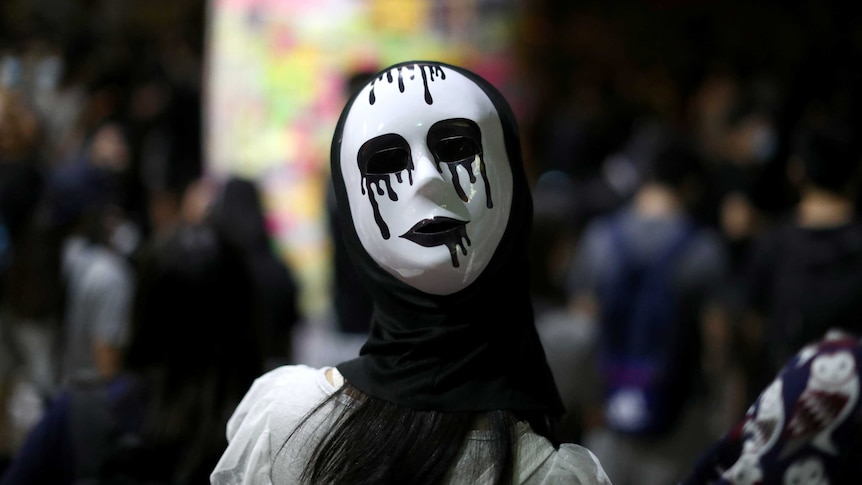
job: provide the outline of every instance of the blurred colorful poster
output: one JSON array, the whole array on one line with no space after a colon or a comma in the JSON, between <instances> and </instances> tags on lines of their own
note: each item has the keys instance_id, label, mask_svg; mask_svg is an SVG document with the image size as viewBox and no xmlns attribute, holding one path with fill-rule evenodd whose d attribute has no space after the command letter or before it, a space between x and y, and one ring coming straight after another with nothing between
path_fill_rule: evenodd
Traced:
<instances>
[{"instance_id":1,"label":"blurred colorful poster","mask_svg":"<svg viewBox=\"0 0 862 485\"><path fill-rule=\"evenodd\" d=\"M211 0L208 11L205 132L207 173L214 178L236 173L259 181L269 213L274 243L297 274L302 290L302 306L309 317L324 316L328 310L330 242L325 220L324 203L328 180L329 147L337 118L346 99L348 78L355 72L374 71L391 63L413 59L431 59L465 65L488 77L493 82L503 82L509 69L508 45L513 11L509 1L444 0Z\"/></svg>"}]
</instances>

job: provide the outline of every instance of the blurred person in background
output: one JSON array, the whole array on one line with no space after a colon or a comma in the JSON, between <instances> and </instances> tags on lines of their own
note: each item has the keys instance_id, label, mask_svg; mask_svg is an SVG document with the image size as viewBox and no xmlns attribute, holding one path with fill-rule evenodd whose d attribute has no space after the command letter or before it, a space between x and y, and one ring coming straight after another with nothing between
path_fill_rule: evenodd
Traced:
<instances>
[{"instance_id":1,"label":"blurred person in background","mask_svg":"<svg viewBox=\"0 0 862 485\"><path fill-rule=\"evenodd\" d=\"M666 484L680 479L695 456L691 454L709 439L707 423L716 406L709 406L709 383L702 359L710 353L723 351L704 344L710 342L706 316L721 307L717 295L727 273L727 253L718 234L692 217L691 209L702 188L702 163L686 139L672 132L666 135L649 164L650 168L630 203L618 210L591 220L578 241L567 282L570 307L577 315L590 320L595 327L594 352L599 398L595 410L585 410L585 444L598 455L614 484Z\"/></svg>"},{"instance_id":2,"label":"blurred person in background","mask_svg":"<svg viewBox=\"0 0 862 485\"><path fill-rule=\"evenodd\" d=\"M45 172L39 146L43 142L44 128L38 113L20 91L8 89L0 85L0 222L4 226L10 240L15 240L29 223L40 195Z\"/></svg>"},{"instance_id":3,"label":"blurred person in background","mask_svg":"<svg viewBox=\"0 0 862 485\"><path fill-rule=\"evenodd\" d=\"M209 210L208 219L226 242L236 248L244 257L254 279L254 295L260 300L262 345L267 359L267 370L286 364L293 363L293 349L292 332L300 320L298 301L299 289L292 270L275 252L267 227L263 202L258 186L254 181L234 176L227 180L216 195Z\"/></svg>"},{"instance_id":4,"label":"blurred person in background","mask_svg":"<svg viewBox=\"0 0 862 485\"><path fill-rule=\"evenodd\" d=\"M4 485L83 483L152 483L191 484L204 483L226 445L223 429L229 416L264 364L253 322L257 310L252 281L240 254L219 238L218 232L206 225L181 224L148 240L139 260L139 277L135 292L131 335L120 373L113 378L77 383L65 389L30 435L0 483Z\"/></svg>"},{"instance_id":5,"label":"blurred person in background","mask_svg":"<svg viewBox=\"0 0 862 485\"><path fill-rule=\"evenodd\" d=\"M798 203L758 239L747 270L745 307L749 313L740 330L749 355L749 402L788 359L804 345L832 328L858 334L862 332L862 230L854 203L859 184L862 159L857 132L846 122L818 115L804 119L795 136L787 172L798 191Z\"/></svg>"},{"instance_id":6,"label":"blurred person in background","mask_svg":"<svg viewBox=\"0 0 862 485\"><path fill-rule=\"evenodd\" d=\"M781 181L782 122L780 104L774 83L758 80L744 74L741 66L729 61L729 67L722 64L707 71L698 82L688 101L688 121L691 126L690 135L705 165L707 175L702 202L695 210L696 216L717 229L728 250L732 284L731 291L744 285L745 268L753 242L761 231L771 224L774 211L786 206L785 186ZM740 295L728 294L729 299Z\"/></svg>"},{"instance_id":7,"label":"blurred person in background","mask_svg":"<svg viewBox=\"0 0 862 485\"><path fill-rule=\"evenodd\" d=\"M24 388L31 390L40 399L48 399L55 389L56 378L52 352L58 325L60 292L59 285L46 284L41 275L59 265L59 257L54 253L50 235L37 226L35 216L44 185L46 172L40 150L45 129L36 109L28 101L22 91L0 85L0 468L4 459L13 453L28 423L13 420L12 401L21 396Z\"/></svg>"},{"instance_id":8,"label":"blurred person in background","mask_svg":"<svg viewBox=\"0 0 862 485\"><path fill-rule=\"evenodd\" d=\"M127 114L131 152L130 196L134 196L133 201L137 204L133 213L139 216L145 233L160 231L162 227L171 225L178 215L188 188L203 175L203 166L200 92L193 87L172 78L165 65L166 60L158 58L147 60L133 70L130 84Z\"/></svg>"},{"instance_id":9,"label":"blurred person in background","mask_svg":"<svg viewBox=\"0 0 862 485\"><path fill-rule=\"evenodd\" d=\"M76 164L56 169L48 180L45 193L47 215L53 228L60 233L61 269L56 275L64 289L61 348L60 380L64 385L74 380L110 377L119 370L120 356L128 340L129 320L134 282L134 267L110 243L112 228L111 212L116 195L110 179L104 172L92 166Z\"/></svg>"},{"instance_id":10,"label":"blurred person in background","mask_svg":"<svg viewBox=\"0 0 862 485\"><path fill-rule=\"evenodd\" d=\"M93 145L94 138L101 128L111 122L116 122L123 119L128 101L129 74L123 67L105 64L97 64L89 68L90 72L80 81L84 96L70 123L66 123L65 129L62 133L62 143L58 145L52 153L56 157L49 161L53 166L58 167L78 163L89 158ZM50 111L45 111L42 115L50 119Z\"/></svg>"},{"instance_id":11,"label":"blurred person in background","mask_svg":"<svg viewBox=\"0 0 862 485\"><path fill-rule=\"evenodd\" d=\"M95 129L88 143L88 148L83 159L78 162L87 164L99 171L105 179L109 189L115 196L108 208L105 222L108 227L108 244L126 258L132 259L142 240L145 222L138 211L139 193L134 190L135 178L131 164L132 154L127 123L119 119L108 119Z\"/></svg>"}]
</instances>

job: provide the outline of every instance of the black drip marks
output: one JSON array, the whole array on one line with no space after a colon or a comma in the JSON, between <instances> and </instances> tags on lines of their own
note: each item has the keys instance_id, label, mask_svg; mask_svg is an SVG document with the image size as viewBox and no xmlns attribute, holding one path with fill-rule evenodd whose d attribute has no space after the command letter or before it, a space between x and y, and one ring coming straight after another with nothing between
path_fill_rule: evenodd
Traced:
<instances>
[{"instance_id":1,"label":"black drip marks","mask_svg":"<svg viewBox=\"0 0 862 485\"><path fill-rule=\"evenodd\" d=\"M392 69L372 80L369 95L369 104L374 105L376 101L375 88L375 83L385 81L391 84L397 81L399 92L405 93L404 75L408 75L411 80L415 78L417 69L421 76L424 90L424 98L427 105L433 104L433 98L429 89L429 82L433 82L438 77L442 80L447 77L441 66L433 64L423 63L402 66Z\"/></svg>"}]
</instances>

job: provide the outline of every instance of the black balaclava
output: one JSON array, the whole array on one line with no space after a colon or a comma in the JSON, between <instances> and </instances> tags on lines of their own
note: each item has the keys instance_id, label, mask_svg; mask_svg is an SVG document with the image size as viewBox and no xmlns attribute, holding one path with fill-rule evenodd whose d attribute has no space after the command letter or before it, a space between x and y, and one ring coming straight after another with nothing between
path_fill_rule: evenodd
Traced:
<instances>
[{"instance_id":1,"label":"black balaclava","mask_svg":"<svg viewBox=\"0 0 862 485\"><path fill-rule=\"evenodd\" d=\"M522 163L517 124L508 104L491 84L468 70L437 62L414 61L397 64L381 71L349 100L336 126L331 155L331 170L345 242L354 264L375 302L370 335L357 358L336 366L349 383L371 396L414 409L450 412L502 410L560 413L564 410L535 327L529 289L528 240L532 217L532 201Z\"/></svg>"}]
</instances>

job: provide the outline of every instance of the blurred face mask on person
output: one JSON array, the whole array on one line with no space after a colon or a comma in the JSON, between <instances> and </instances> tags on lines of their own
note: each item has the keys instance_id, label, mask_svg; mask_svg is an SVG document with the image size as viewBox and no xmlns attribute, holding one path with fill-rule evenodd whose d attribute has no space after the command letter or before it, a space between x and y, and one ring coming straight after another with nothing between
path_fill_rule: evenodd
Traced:
<instances>
[{"instance_id":1,"label":"blurred face mask on person","mask_svg":"<svg viewBox=\"0 0 862 485\"><path fill-rule=\"evenodd\" d=\"M469 78L444 66L418 63L398 66L373 79L360 90L346 114L340 151L340 164L355 228L363 247L376 262L394 277L423 292L439 295L455 293L471 284L488 265L505 231L512 203L512 174L499 115L488 95Z\"/></svg>"}]
</instances>

